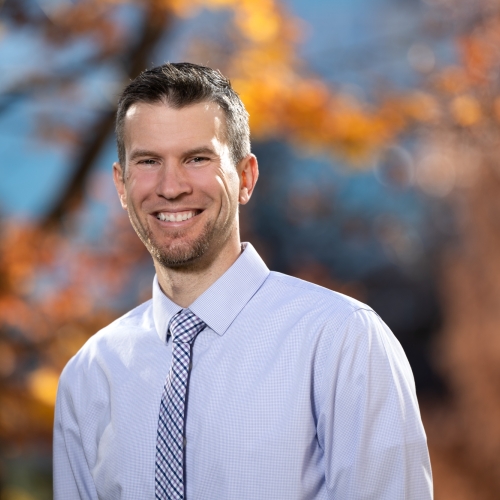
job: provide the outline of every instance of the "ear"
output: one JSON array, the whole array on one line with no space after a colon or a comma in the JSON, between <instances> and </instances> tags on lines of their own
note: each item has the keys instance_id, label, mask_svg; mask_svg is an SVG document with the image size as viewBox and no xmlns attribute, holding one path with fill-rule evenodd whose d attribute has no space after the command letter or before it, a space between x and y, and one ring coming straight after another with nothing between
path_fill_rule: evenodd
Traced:
<instances>
[{"instance_id":1,"label":"ear","mask_svg":"<svg viewBox=\"0 0 500 500\"><path fill-rule=\"evenodd\" d=\"M239 203L243 205L247 204L250 199L259 176L259 172L257 159L254 154L250 154L241 160L238 166L238 170L240 181Z\"/></svg>"},{"instance_id":2,"label":"ear","mask_svg":"<svg viewBox=\"0 0 500 500\"><path fill-rule=\"evenodd\" d=\"M120 201L122 208L126 210L127 208L126 196L124 180L124 173L122 167L118 162L113 162L113 179Z\"/></svg>"}]
</instances>

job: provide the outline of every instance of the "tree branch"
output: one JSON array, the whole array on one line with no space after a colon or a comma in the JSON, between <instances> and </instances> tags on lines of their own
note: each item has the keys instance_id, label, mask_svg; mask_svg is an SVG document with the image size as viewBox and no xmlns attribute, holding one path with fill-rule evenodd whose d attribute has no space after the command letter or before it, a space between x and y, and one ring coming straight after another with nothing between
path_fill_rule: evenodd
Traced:
<instances>
[{"instance_id":1,"label":"tree branch","mask_svg":"<svg viewBox=\"0 0 500 500\"><path fill-rule=\"evenodd\" d=\"M82 201L85 182L97 157L100 153L114 127L116 110L112 108L102 114L89 132L88 137L77 154L72 176L64 190L54 204L52 208L41 222L42 227L49 228L59 227L67 213L78 206ZM151 7L146 14L140 38L138 44L122 56L125 63L130 60L126 73L134 79L140 72L146 68L149 62L149 56L171 21L171 14L167 11Z\"/></svg>"}]
</instances>

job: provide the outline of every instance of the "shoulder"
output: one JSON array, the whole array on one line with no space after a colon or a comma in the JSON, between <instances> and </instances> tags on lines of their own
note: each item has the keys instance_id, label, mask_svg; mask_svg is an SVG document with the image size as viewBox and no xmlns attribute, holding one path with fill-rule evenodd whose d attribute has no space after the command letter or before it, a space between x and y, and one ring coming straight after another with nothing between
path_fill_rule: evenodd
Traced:
<instances>
[{"instance_id":1,"label":"shoulder","mask_svg":"<svg viewBox=\"0 0 500 500\"><path fill-rule=\"evenodd\" d=\"M152 300L148 300L115 320L92 336L68 362L61 375L61 382L75 380L76 375L82 376L97 367L105 367L107 360L111 357L119 356L133 349L134 345L146 336L150 336L154 328L152 313Z\"/></svg>"},{"instance_id":2,"label":"shoulder","mask_svg":"<svg viewBox=\"0 0 500 500\"><path fill-rule=\"evenodd\" d=\"M269 297L275 296L283 301L312 310L319 314L333 315L338 318L341 317L345 318L355 312L362 310L374 313L371 307L353 298L340 293L320 286L307 281L284 274L276 272L271 272L268 277L264 285L265 294Z\"/></svg>"},{"instance_id":3,"label":"shoulder","mask_svg":"<svg viewBox=\"0 0 500 500\"><path fill-rule=\"evenodd\" d=\"M377 324L381 321L377 314L367 305L353 298L300 279L276 272L271 272L259 290L254 296L248 305L243 316L242 321L250 322L256 328L266 331L271 329L284 335L294 337L300 342L315 346L322 351L332 345L339 349L342 338L349 336L354 337L354 332L367 332L367 326ZM352 327L359 324L359 328Z\"/></svg>"},{"instance_id":4,"label":"shoulder","mask_svg":"<svg viewBox=\"0 0 500 500\"><path fill-rule=\"evenodd\" d=\"M392 332L376 312L368 305L353 298L300 279L276 272L271 272L266 283L267 291L264 296L268 304L274 303L278 309L284 311L303 323L308 332L319 334L324 342L338 354L344 353L349 349L358 356L363 352L368 355L372 355L376 352L403 358L404 354L398 341ZM283 306L279 307L280 302Z\"/></svg>"},{"instance_id":5,"label":"shoulder","mask_svg":"<svg viewBox=\"0 0 500 500\"><path fill-rule=\"evenodd\" d=\"M136 307L120 317L99 331L89 339L82 349L83 352L107 348L112 349L116 349L125 344L133 343L145 333L154 329L154 324L152 314L152 301L151 299Z\"/></svg>"},{"instance_id":6,"label":"shoulder","mask_svg":"<svg viewBox=\"0 0 500 500\"><path fill-rule=\"evenodd\" d=\"M261 289L262 293L254 310L256 319L253 323L264 329L267 324L276 325L287 335L292 335L299 345L306 346L313 353L315 374L323 382L316 387L318 391L323 387L339 384L348 388L352 385L353 380L364 380L367 376L375 381L379 378L384 380L403 379L413 387L413 378L404 352L399 342L385 323L370 306L350 297L303 280L272 271Z\"/></svg>"}]
</instances>

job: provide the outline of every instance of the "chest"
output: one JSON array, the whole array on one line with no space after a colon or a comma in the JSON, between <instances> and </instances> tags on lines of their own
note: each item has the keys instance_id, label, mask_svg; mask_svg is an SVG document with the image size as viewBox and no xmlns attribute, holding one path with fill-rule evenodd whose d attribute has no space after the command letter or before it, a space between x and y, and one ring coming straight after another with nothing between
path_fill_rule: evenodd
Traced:
<instances>
[{"instance_id":1,"label":"chest","mask_svg":"<svg viewBox=\"0 0 500 500\"><path fill-rule=\"evenodd\" d=\"M322 451L318 444L316 434L315 383L315 351L291 339L246 337L246 341L229 337L223 338L210 331L198 336L192 348L186 407L185 439L186 483L191 498L231 498L253 490L263 477L274 471L266 487L282 490L292 474L294 491L301 491L300 479L304 477L304 464L317 464L321 459ZM97 440L97 460L93 470L94 478L103 498L154 498L154 476L158 417L161 395L170 364L171 345L167 345L164 353L153 352L136 361L128 373L112 373L110 383L109 420ZM314 482L322 481L319 475Z\"/></svg>"}]
</instances>

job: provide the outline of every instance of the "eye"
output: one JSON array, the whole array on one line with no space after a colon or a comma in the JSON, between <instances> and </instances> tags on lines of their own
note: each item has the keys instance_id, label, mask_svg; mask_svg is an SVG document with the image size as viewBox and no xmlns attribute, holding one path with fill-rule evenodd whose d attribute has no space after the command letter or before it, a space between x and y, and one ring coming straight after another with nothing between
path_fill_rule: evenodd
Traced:
<instances>
[{"instance_id":1,"label":"eye","mask_svg":"<svg viewBox=\"0 0 500 500\"><path fill-rule=\"evenodd\" d=\"M157 161L153 159L143 159L145 160L141 160L137 163L142 164L149 165L153 165L157 163Z\"/></svg>"},{"instance_id":2,"label":"eye","mask_svg":"<svg viewBox=\"0 0 500 500\"><path fill-rule=\"evenodd\" d=\"M198 157L194 157L189 160L190 163L201 163L210 159L206 157L202 157L196 156Z\"/></svg>"}]
</instances>

